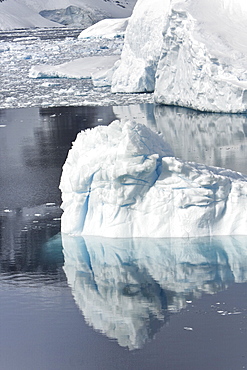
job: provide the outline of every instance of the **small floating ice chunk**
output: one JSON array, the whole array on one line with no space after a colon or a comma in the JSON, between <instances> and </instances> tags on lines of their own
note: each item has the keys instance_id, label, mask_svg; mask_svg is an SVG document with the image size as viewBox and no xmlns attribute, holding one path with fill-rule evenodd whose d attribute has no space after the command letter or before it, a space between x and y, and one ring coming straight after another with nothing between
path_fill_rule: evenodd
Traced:
<instances>
[{"instance_id":1,"label":"small floating ice chunk","mask_svg":"<svg viewBox=\"0 0 247 370\"><path fill-rule=\"evenodd\" d=\"M193 331L193 328L191 327L184 327L184 330L189 331Z\"/></svg>"}]
</instances>

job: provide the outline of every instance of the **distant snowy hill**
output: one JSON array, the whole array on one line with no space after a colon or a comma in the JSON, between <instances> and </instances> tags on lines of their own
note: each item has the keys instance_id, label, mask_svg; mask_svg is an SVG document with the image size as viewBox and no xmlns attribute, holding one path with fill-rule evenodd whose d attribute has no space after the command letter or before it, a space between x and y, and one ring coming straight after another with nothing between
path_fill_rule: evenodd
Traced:
<instances>
[{"instance_id":1,"label":"distant snowy hill","mask_svg":"<svg viewBox=\"0 0 247 370\"><path fill-rule=\"evenodd\" d=\"M63 25L77 26L78 27L86 28L99 21L105 18L124 18L130 16L136 0L58 0L55 2L51 0L5 0L0 2L0 30L35 27L51 27Z\"/></svg>"},{"instance_id":2,"label":"distant snowy hill","mask_svg":"<svg viewBox=\"0 0 247 370\"><path fill-rule=\"evenodd\" d=\"M24 4L22 4L14 0L6 0L0 3L0 30L5 30L21 28L42 27L53 27L59 25L46 19L42 17L39 13L35 12L30 8Z\"/></svg>"}]
</instances>

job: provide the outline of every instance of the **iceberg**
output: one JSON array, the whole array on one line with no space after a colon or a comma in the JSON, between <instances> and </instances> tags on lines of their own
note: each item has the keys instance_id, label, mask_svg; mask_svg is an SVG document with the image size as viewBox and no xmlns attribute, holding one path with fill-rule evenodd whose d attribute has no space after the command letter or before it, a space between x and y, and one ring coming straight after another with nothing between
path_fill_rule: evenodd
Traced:
<instances>
[{"instance_id":1,"label":"iceberg","mask_svg":"<svg viewBox=\"0 0 247 370\"><path fill-rule=\"evenodd\" d=\"M66 78L87 79L91 79L95 74L95 80L101 78L102 80L104 74L108 76L115 63L119 59L119 55L106 55L102 56L101 55L97 56L93 56L75 59L75 60L58 65L36 65L31 67L29 71L29 78Z\"/></svg>"},{"instance_id":2,"label":"iceberg","mask_svg":"<svg viewBox=\"0 0 247 370\"><path fill-rule=\"evenodd\" d=\"M247 13L247 7L245 2L241 0L237 1L221 0L212 2L207 0L201 1L190 0L176 5L171 9L169 27L164 35L163 46L156 74L155 101L164 104L184 106L203 111L224 112L238 113L247 111L247 49L246 45L247 35L247 27L246 23Z\"/></svg>"},{"instance_id":3,"label":"iceberg","mask_svg":"<svg viewBox=\"0 0 247 370\"><path fill-rule=\"evenodd\" d=\"M113 75L112 92L127 92L154 91L154 99L157 104L173 105L187 107L202 111L238 113L247 111L247 49L246 45L247 35L247 4L242 0L233 1L229 0L183 0L155 1L155 6L147 0L139 0L134 9L127 28L125 43L120 62Z\"/></svg>"},{"instance_id":4,"label":"iceberg","mask_svg":"<svg viewBox=\"0 0 247 370\"><path fill-rule=\"evenodd\" d=\"M60 184L60 188L62 192L62 207L64 211L61 222L61 228L63 233L74 235L89 235L109 237L152 237L156 238L171 237L189 237L223 235L247 235L247 176L231 170L185 161L175 157L169 144L165 142L161 135L154 132L144 125L130 121L114 121L108 126L99 126L79 133L69 153L63 168Z\"/></svg>"},{"instance_id":5,"label":"iceberg","mask_svg":"<svg viewBox=\"0 0 247 370\"><path fill-rule=\"evenodd\" d=\"M122 52L121 61L117 66L117 68L113 75L112 82L112 92L129 92L133 93L138 92L150 92L154 91L155 83L155 75L161 51L163 39L162 33L164 29L167 20L170 0L155 0L151 2L147 0L145 1L137 1L130 19L126 30L124 47Z\"/></svg>"},{"instance_id":6,"label":"iceberg","mask_svg":"<svg viewBox=\"0 0 247 370\"><path fill-rule=\"evenodd\" d=\"M247 260L246 237L225 237L178 239L157 239L153 238L121 239L94 237L74 237L63 234L62 238L64 258L64 270L75 301L85 318L86 322L96 330L117 341L120 346L126 347L130 350L140 349L165 325L171 315L176 313L198 299L204 294L215 294L226 289L234 283L243 283L247 281Z\"/></svg>"},{"instance_id":7,"label":"iceberg","mask_svg":"<svg viewBox=\"0 0 247 370\"><path fill-rule=\"evenodd\" d=\"M106 19L102 20L91 26L82 31L78 37L79 39L90 38L105 38L110 39L118 37L124 37L127 25L128 25L128 18L121 18L119 19Z\"/></svg>"}]
</instances>

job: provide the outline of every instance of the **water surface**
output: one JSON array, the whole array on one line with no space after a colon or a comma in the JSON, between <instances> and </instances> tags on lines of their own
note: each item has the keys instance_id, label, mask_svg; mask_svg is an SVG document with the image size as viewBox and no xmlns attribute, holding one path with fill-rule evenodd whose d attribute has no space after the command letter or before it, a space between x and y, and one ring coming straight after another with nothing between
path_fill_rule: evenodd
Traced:
<instances>
[{"instance_id":1,"label":"water surface","mask_svg":"<svg viewBox=\"0 0 247 370\"><path fill-rule=\"evenodd\" d=\"M183 109L154 107L151 103L126 107L75 107L41 108L0 110L0 301L0 367L5 370L56 370L81 369L90 370L159 369L177 370L220 369L233 370L247 368L246 346L247 342L247 239L243 237L206 238L194 239L110 240L99 238L71 238L60 235L60 192L58 187L62 166L72 142L80 130L100 124L108 124L117 117L135 119L162 133L176 155L182 159L230 168L247 174L246 155L246 117L242 115L206 115Z\"/></svg>"}]
</instances>

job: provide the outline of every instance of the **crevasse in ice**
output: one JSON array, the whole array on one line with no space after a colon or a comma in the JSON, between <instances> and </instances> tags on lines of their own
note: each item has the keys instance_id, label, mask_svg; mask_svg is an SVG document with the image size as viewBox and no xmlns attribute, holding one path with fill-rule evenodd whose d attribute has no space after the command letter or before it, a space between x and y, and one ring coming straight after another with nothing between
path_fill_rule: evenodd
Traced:
<instances>
[{"instance_id":1,"label":"crevasse in ice","mask_svg":"<svg viewBox=\"0 0 247 370\"><path fill-rule=\"evenodd\" d=\"M184 106L203 111L222 112L245 112L247 108L247 49L246 45L247 35L247 6L245 0L170 0L166 1L158 0L155 8L148 0L138 0L126 31L126 38L121 60L113 76L112 85L112 92L128 92L155 91L155 103Z\"/></svg>"},{"instance_id":2,"label":"crevasse in ice","mask_svg":"<svg viewBox=\"0 0 247 370\"><path fill-rule=\"evenodd\" d=\"M62 232L74 235L97 235L109 237L190 237L212 235L247 235L247 177L233 171L185 161L174 157L170 146L164 141L162 137L143 125L129 121L123 122L115 121L108 126L101 126L79 133L69 153L63 168L60 186L62 193L62 207L64 211L62 218Z\"/></svg>"}]
</instances>

